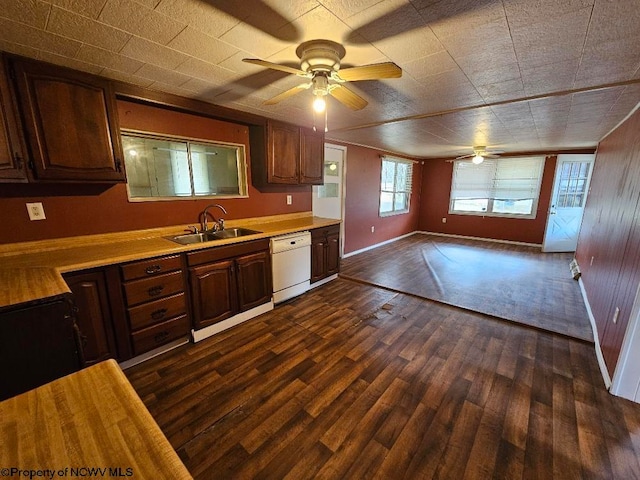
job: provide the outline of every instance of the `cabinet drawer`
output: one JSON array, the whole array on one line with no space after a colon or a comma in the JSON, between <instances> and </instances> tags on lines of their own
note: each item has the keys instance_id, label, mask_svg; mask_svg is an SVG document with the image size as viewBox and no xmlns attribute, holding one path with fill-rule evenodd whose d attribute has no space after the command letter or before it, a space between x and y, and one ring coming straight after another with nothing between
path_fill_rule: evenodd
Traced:
<instances>
[{"instance_id":1,"label":"cabinet drawer","mask_svg":"<svg viewBox=\"0 0 640 480\"><path fill-rule=\"evenodd\" d=\"M269 251L270 238L264 238L235 244L210 248L187 253L187 262L189 266L195 266L215 262L222 260L247 254L255 253L264 250Z\"/></svg>"},{"instance_id":2,"label":"cabinet drawer","mask_svg":"<svg viewBox=\"0 0 640 480\"><path fill-rule=\"evenodd\" d=\"M124 280L130 280L158 275L174 270L178 270L181 269L181 260L179 255L164 257L152 259L148 259L141 261L131 263L121 266L122 275Z\"/></svg>"},{"instance_id":3,"label":"cabinet drawer","mask_svg":"<svg viewBox=\"0 0 640 480\"><path fill-rule=\"evenodd\" d=\"M131 326L131 330L135 330L181 315L185 313L185 297L183 293L175 295L158 300L142 304L129 309L129 315Z\"/></svg>"},{"instance_id":4,"label":"cabinet drawer","mask_svg":"<svg viewBox=\"0 0 640 480\"><path fill-rule=\"evenodd\" d=\"M339 235L340 231L340 225L334 225L330 226L318 228L311 230L312 239L321 239L325 238L329 235Z\"/></svg>"},{"instance_id":5,"label":"cabinet drawer","mask_svg":"<svg viewBox=\"0 0 640 480\"><path fill-rule=\"evenodd\" d=\"M139 355L183 336L186 336L189 332L189 322L185 314L177 318L174 318L138 331L132 334L132 340L134 355Z\"/></svg>"},{"instance_id":6,"label":"cabinet drawer","mask_svg":"<svg viewBox=\"0 0 640 480\"><path fill-rule=\"evenodd\" d=\"M126 301L128 306L133 306L146 301L154 300L183 291L184 285L182 275L182 271L176 271L171 273L141 279L129 282L125 284Z\"/></svg>"}]
</instances>

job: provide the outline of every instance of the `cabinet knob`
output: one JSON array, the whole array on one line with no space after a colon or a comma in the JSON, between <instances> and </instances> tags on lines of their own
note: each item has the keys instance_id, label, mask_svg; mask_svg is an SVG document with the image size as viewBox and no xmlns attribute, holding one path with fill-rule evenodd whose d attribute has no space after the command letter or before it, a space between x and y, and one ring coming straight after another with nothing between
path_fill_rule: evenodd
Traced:
<instances>
[{"instance_id":1,"label":"cabinet knob","mask_svg":"<svg viewBox=\"0 0 640 480\"><path fill-rule=\"evenodd\" d=\"M168 310L166 308L162 308L151 313L151 318L155 320L159 320L163 318L166 314Z\"/></svg>"},{"instance_id":2,"label":"cabinet knob","mask_svg":"<svg viewBox=\"0 0 640 480\"><path fill-rule=\"evenodd\" d=\"M156 343L160 343L164 342L169 335L169 332L167 331L164 331L160 332L154 336L154 342Z\"/></svg>"},{"instance_id":3,"label":"cabinet knob","mask_svg":"<svg viewBox=\"0 0 640 480\"><path fill-rule=\"evenodd\" d=\"M145 271L149 275L157 273L161 270L162 267L159 265L153 265L146 268Z\"/></svg>"},{"instance_id":4,"label":"cabinet knob","mask_svg":"<svg viewBox=\"0 0 640 480\"><path fill-rule=\"evenodd\" d=\"M148 295L151 297L159 295L163 291L164 287L163 285L157 285L148 289Z\"/></svg>"}]
</instances>

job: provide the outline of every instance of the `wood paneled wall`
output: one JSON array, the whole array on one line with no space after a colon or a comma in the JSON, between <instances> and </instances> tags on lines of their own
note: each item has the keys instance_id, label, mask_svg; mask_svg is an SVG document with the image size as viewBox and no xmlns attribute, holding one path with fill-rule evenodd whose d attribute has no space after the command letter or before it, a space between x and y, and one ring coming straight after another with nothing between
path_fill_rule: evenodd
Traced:
<instances>
[{"instance_id":1,"label":"wood paneled wall","mask_svg":"<svg viewBox=\"0 0 640 480\"><path fill-rule=\"evenodd\" d=\"M596 323L598 337L609 374L613 375L618 359L640 278L640 109L599 144L593 175L577 249L576 256L581 268L584 285ZM612 322L617 307L619 311L616 323Z\"/></svg>"},{"instance_id":2,"label":"wood paneled wall","mask_svg":"<svg viewBox=\"0 0 640 480\"><path fill-rule=\"evenodd\" d=\"M418 226L420 230L432 232L539 244L543 241L556 164L556 156L547 158L544 169L536 218L532 219L520 219L486 216L449 214L450 193L453 173L453 163L445 160L425 160L423 168L421 206ZM442 223L442 218L446 218L446 223Z\"/></svg>"}]
</instances>

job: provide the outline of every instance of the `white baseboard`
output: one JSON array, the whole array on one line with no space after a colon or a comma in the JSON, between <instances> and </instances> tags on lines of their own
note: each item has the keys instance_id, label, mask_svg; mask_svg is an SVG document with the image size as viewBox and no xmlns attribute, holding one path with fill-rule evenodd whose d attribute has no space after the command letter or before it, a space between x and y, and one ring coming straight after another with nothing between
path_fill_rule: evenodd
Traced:
<instances>
[{"instance_id":1,"label":"white baseboard","mask_svg":"<svg viewBox=\"0 0 640 480\"><path fill-rule=\"evenodd\" d=\"M376 248L396 241L418 233L422 233L423 232L415 231L408 233L401 236L397 237L375 244L346 254L343 254L342 258L347 258L351 256L359 254Z\"/></svg>"},{"instance_id":2,"label":"white baseboard","mask_svg":"<svg viewBox=\"0 0 640 480\"><path fill-rule=\"evenodd\" d=\"M310 289L312 289L318 287L338 278L338 274L335 274L328 277L318 281L310 284Z\"/></svg>"},{"instance_id":3,"label":"white baseboard","mask_svg":"<svg viewBox=\"0 0 640 480\"><path fill-rule=\"evenodd\" d=\"M119 365L123 370L139 364L152 358L165 353L180 346L184 345L189 343L189 339L185 337L171 342L167 344L161 346L155 349L120 363Z\"/></svg>"},{"instance_id":4,"label":"white baseboard","mask_svg":"<svg viewBox=\"0 0 640 480\"><path fill-rule=\"evenodd\" d=\"M232 317L199 330L192 330L193 341L196 343L204 339L221 332L269 311L273 310L274 306L273 299L271 301L247 311L238 314Z\"/></svg>"},{"instance_id":5,"label":"white baseboard","mask_svg":"<svg viewBox=\"0 0 640 480\"><path fill-rule=\"evenodd\" d=\"M542 248L542 244L531 243L506 240L498 239L494 239L481 237L469 236L453 234L449 234L436 232L423 231L413 232L418 233L429 235L448 237L455 238L474 240L490 242L516 245L527 246L531 247Z\"/></svg>"},{"instance_id":6,"label":"white baseboard","mask_svg":"<svg viewBox=\"0 0 640 480\"><path fill-rule=\"evenodd\" d=\"M603 380L607 390L612 386L612 381L607 369L599 341L599 339L595 320L582 279L581 277L578 281L581 292L590 321L594 339L595 351Z\"/></svg>"}]
</instances>

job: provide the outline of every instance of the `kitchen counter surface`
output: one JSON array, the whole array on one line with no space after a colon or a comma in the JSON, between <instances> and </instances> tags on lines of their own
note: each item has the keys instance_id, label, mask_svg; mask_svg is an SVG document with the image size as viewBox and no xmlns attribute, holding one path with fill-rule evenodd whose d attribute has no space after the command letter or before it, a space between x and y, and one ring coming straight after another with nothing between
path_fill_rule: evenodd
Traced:
<instances>
[{"instance_id":1,"label":"kitchen counter surface","mask_svg":"<svg viewBox=\"0 0 640 480\"><path fill-rule=\"evenodd\" d=\"M55 475L39 475L48 478L72 478L87 476L93 478L130 477L138 479L193 479L115 361L108 360L62 378L0 403L0 429L3 433L3 446L0 450L0 465L3 477L28 478L30 473L12 473L12 468L30 471L55 470ZM93 476L81 471L74 475L70 468L99 469L113 469L109 471L95 470Z\"/></svg>"},{"instance_id":2,"label":"kitchen counter surface","mask_svg":"<svg viewBox=\"0 0 640 480\"><path fill-rule=\"evenodd\" d=\"M236 243L339 224L339 220L314 217L306 213L248 219L232 220L226 222L227 228L247 227L262 233L236 238L183 246L164 237L183 234L185 226L172 227L99 235L93 235L5 245L0 245L0 308L38 300L44 298L69 293L68 288L61 275L65 273L159 256Z\"/></svg>"}]
</instances>

